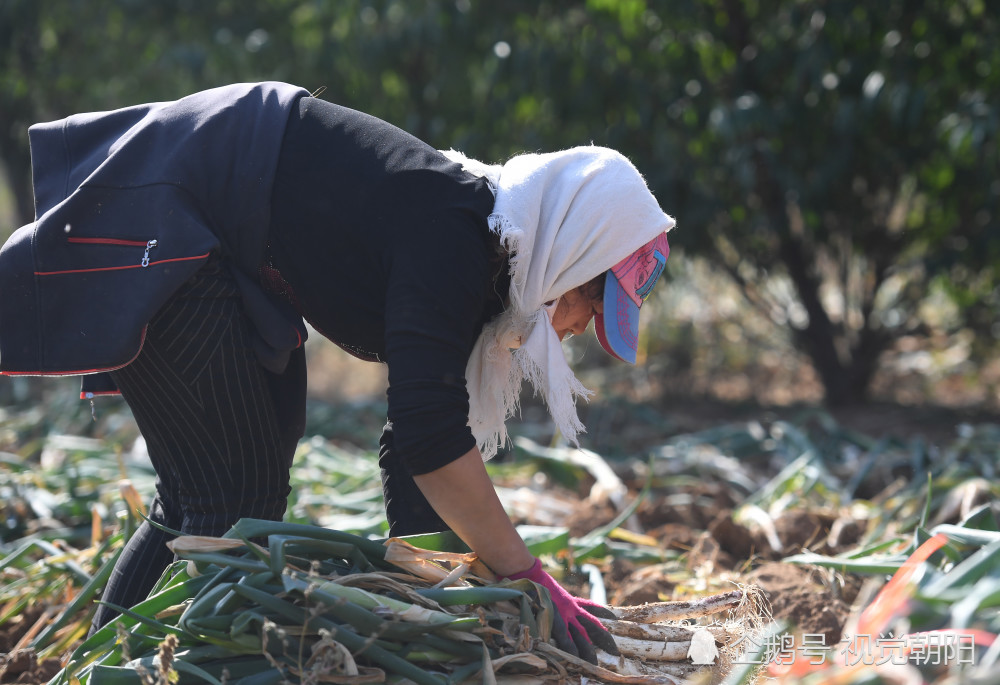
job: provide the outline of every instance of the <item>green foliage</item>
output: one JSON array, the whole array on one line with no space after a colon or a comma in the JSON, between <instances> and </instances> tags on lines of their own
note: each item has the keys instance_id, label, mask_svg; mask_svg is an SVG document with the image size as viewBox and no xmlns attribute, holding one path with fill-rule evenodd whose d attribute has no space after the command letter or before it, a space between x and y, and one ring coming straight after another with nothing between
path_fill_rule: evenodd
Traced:
<instances>
[{"instance_id":1,"label":"green foliage","mask_svg":"<svg viewBox=\"0 0 1000 685\"><path fill-rule=\"evenodd\" d=\"M293 496L284 523L244 519L221 540L191 540L174 550L184 561L169 567L148 597L112 625L86 637L95 598L136 521L107 483L122 467L115 441L85 440L48 432L40 450L8 446L24 455L42 451L44 464L6 453L0 460L0 513L5 521L21 516L18 526L0 536L0 627L7 628L25 614L36 617L41 631L24 641L44 656L70 655L58 682L74 673L84 684L137 679L142 667L155 672L154 656L168 633L178 637L173 664L183 682L221 682L224 667L230 679L274 667L275 681L301 670L301 659L327 630L336 630L359 659L397 671L405 665L390 657L400 642L417 645L407 652L423 670L441 660L455 629L476 631L484 617L459 609L425 613L418 623L396 621L395 614L428 598L442 605L483 605L486 620L493 620L495 602L515 598L522 611L516 621L542 621L527 584L482 588L418 589L401 597L399 583L361 589L323 580L386 568L386 550L380 541L381 519L376 456L345 450L318 438L302 441L293 471ZM683 586L707 581L691 568L698 555L664 549L670 537L656 537L652 527L623 530L641 505L669 502L688 484L716 484L740 504L732 516L753 537L789 515L833 513L859 527L858 540L827 549L823 534L800 547L785 546L785 563L804 563L846 573L878 576L896 573L934 533L948 539L920 568L907 602L892 604L896 636L940 629L996 634L1000 629L1000 586L996 571L1000 550L996 447L1000 439L1000 426L961 426L955 439L933 446L905 436L877 439L850 431L819 410L792 422L734 423L676 436L645 449L644 490L632 488L612 520L577 538L561 527L519 526L533 554L545 557L557 577L569 580L584 559L605 567L613 558L644 566L656 564L656 574ZM500 465L495 475L521 484L543 474L542 465L560 461L577 491L607 467L596 453L582 465L577 451L546 448L519 439L516 463ZM465 546L451 533L407 538L421 548L463 553ZM30 416L0 415L0 433L24 433L24 424L41 421L41 411ZM129 463L127 475L148 495L153 481L149 466ZM448 664L479 662L483 645L447 657ZM949 663L924 675L936 674L966 675L961 663ZM979 673L996 667L996 650L978 656ZM363 639L376 634L386 653L359 649ZM93 536L89 511L97 511L102 536ZM265 541L265 548L248 545L249 539Z\"/></svg>"},{"instance_id":2,"label":"green foliage","mask_svg":"<svg viewBox=\"0 0 1000 685\"><path fill-rule=\"evenodd\" d=\"M277 0L198 2L194 0L7 0L0 7L0 102L5 125L0 133L0 159L7 168L23 221L32 215L26 131L28 124L77 112L178 97L201 88L237 81L279 79L326 90L324 97L389 120L438 147L455 147L477 157L499 161L515 153L595 142L622 150L642 169L666 210L680 219L674 246L707 255L741 285L746 295L811 356L834 403L863 397L881 352L902 335L920 334L927 328L917 307L932 288L949 295L963 314L957 325L997 335L1000 190L997 137L1000 42L997 18L981 0L892 0L863 6L849 0L683 0L671 3L588 1L584 3L361 0Z\"/></svg>"}]
</instances>

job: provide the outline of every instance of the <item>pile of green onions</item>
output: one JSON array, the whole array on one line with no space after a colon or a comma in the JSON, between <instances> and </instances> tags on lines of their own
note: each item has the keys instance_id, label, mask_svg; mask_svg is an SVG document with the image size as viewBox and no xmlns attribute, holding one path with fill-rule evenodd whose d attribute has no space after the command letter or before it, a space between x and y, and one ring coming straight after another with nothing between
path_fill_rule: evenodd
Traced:
<instances>
[{"instance_id":1,"label":"pile of green onions","mask_svg":"<svg viewBox=\"0 0 1000 685\"><path fill-rule=\"evenodd\" d=\"M260 685L283 682L376 682L399 680L426 685L440 685L474 679L493 683L495 669L513 675L584 672L618 682L667 682L667 678L624 676L574 659L553 648L533 649L549 639L553 610L548 594L527 580L480 585L467 582L474 575L438 569L459 586L438 587L386 559L387 547L375 541L334 530L300 524L243 519L222 538L179 537L171 547L180 560L170 566L146 600L131 608L78 646L52 685L150 685L154 683L192 683Z\"/></svg>"}]
</instances>

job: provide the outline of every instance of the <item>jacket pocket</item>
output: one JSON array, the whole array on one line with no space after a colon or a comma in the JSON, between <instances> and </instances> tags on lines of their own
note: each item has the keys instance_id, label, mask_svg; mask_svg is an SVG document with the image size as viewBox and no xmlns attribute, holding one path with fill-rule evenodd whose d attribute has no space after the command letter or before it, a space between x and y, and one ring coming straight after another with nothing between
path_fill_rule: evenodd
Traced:
<instances>
[{"instance_id":1,"label":"jacket pocket","mask_svg":"<svg viewBox=\"0 0 1000 685\"><path fill-rule=\"evenodd\" d=\"M158 245L158 239L151 239L146 241L112 238L90 237L71 237L66 240L74 244L110 245L135 247L144 249L139 265L144 268L149 266L150 262L150 251Z\"/></svg>"}]
</instances>

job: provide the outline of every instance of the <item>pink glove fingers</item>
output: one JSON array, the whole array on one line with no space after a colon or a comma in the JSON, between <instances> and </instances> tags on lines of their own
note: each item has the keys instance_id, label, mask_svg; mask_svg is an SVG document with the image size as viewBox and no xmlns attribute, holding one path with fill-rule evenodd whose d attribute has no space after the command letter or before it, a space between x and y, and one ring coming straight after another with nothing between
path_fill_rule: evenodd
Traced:
<instances>
[{"instance_id":1,"label":"pink glove fingers","mask_svg":"<svg viewBox=\"0 0 1000 685\"><path fill-rule=\"evenodd\" d=\"M589 600L574 597L543 570L540 560L536 558L531 569L506 577L513 580L526 578L544 587L548 590L556 611L564 624L567 635L556 635L557 644L563 649L593 662L597 659L593 647L594 643L603 650L615 655L619 653L613 639L601 623L592 616L588 609L592 609L595 615L614 616L606 607Z\"/></svg>"}]
</instances>

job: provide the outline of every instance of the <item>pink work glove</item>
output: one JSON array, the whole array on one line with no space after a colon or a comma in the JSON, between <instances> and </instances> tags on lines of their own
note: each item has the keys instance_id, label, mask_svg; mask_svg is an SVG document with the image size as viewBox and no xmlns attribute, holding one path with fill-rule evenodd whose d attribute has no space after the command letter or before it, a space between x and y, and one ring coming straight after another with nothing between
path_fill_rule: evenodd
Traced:
<instances>
[{"instance_id":1,"label":"pink work glove","mask_svg":"<svg viewBox=\"0 0 1000 685\"><path fill-rule=\"evenodd\" d=\"M540 560L536 558L534 563L530 569L504 578L514 580L525 578L544 587L548 590L557 614L553 623L553 636L558 647L564 651L596 664L595 645L605 651L616 656L620 653L611 635L594 616L613 619L617 617L608 608L589 600L574 597L558 584L542 567Z\"/></svg>"}]
</instances>

